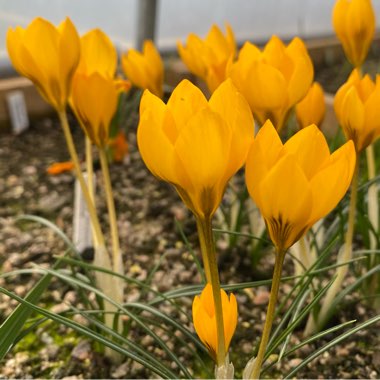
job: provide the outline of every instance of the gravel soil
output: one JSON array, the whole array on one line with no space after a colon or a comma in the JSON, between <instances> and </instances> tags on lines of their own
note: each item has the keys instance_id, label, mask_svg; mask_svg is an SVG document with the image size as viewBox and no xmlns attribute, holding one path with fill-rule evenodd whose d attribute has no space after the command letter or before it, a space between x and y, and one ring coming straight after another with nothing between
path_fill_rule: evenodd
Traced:
<instances>
[{"instance_id":1,"label":"gravel soil","mask_svg":"<svg viewBox=\"0 0 380 380\"><path fill-rule=\"evenodd\" d=\"M66 246L50 229L39 224L16 220L22 213L42 216L53 222L70 237L72 233L74 175L70 172L55 176L48 175L46 169L52 162L69 160L62 132L56 118L52 116L33 122L29 130L18 136L7 133L0 134L0 265L3 273L36 265L50 267L54 255L62 255ZM146 280L156 263L160 262L151 280L152 286L160 292L186 285L199 284L201 280L195 262L176 227L175 220L179 221L190 244L198 255L198 246L194 219L182 204L174 190L166 184L158 181L148 172L137 151L135 131L137 120L134 112L128 134L130 154L123 163L110 165L126 274L141 281ZM113 365L93 343L64 327L49 322L39 326L28 335L0 363L0 378L155 378L156 376L131 360L125 360ZM318 357L297 374L297 378L347 378L380 379L380 336L378 324L351 337ZM242 367L250 357L262 330L269 293L268 287L263 287L237 292L239 308L239 323L231 348L231 355L240 376ZM234 247L229 248L223 239L218 240L219 262L222 283L227 284L270 278L273 265L273 255L269 252L262 257L257 267L253 268L247 240L240 238ZM53 280L48 291L43 295L40 305L59 313L69 305L80 308L84 306L74 290L60 281ZM362 299L362 294L353 293L342 304L332 323L340 323L354 319L365 321L376 314ZM332 338L333 334L305 346L288 360L275 367L273 376L280 377ZM20 296L25 296L28 290L36 284L39 274L0 278L0 285ZM181 345L172 343L165 331L160 330L160 336L169 343L194 376L201 376L193 356ZM154 345L150 337L136 330L132 336L170 366L167 356ZM102 225L106 229L108 225L100 170L98 173L98 195L97 204ZM0 323L16 307L16 302L0 293ZM191 330L191 297L185 297L179 303L187 315L178 316L180 322ZM79 154L83 160L83 135L79 127L71 120L72 130ZM126 293L126 302L140 299L140 290L132 286ZM302 326L291 338L290 345L298 344L302 338ZM175 310L163 302L159 310L172 316L177 315ZM292 260L287 257L283 274L293 274ZM283 284L280 297L291 292L291 284ZM328 81L334 74L325 72L324 76L317 73L316 78ZM74 316L76 321L86 323L81 316ZM346 285L354 279L349 276ZM208 356L200 353L206 362Z\"/></svg>"}]
</instances>

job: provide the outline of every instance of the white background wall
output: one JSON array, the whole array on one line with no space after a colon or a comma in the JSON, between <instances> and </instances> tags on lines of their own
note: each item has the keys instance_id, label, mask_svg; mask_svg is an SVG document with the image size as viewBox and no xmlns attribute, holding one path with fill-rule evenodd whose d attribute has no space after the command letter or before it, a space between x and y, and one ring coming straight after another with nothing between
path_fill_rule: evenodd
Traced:
<instances>
[{"instance_id":1,"label":"white background wall","mask_svg":"<svg viewBox=\"0 0 380 380\"><path fill-rule=\"evenodd\" d=\"M238 41L250 40L260 42L268 39L273 33L285 38L290 38L296 35L307 37L329 35L333 33L331 22L331 13L335 0L159 0L157 30L157 42L160 49L175 49L175 43L178 39L185 40L187 35L192 31L204 37L213 22L223 27L225 22L229 22L232 26ZM66 16L70 17L76 25L81 34L92 28L100 27L107 33L119 48L126 49L133 46L136 38L136 30L137 0L0 0L0 58L6 59L5 38L8 27L18 25L27 26L35 16L42 16L57 24ZM372 0L376 13L378 26L380 22L380 0Z\"/></svg>"}]
</instances>

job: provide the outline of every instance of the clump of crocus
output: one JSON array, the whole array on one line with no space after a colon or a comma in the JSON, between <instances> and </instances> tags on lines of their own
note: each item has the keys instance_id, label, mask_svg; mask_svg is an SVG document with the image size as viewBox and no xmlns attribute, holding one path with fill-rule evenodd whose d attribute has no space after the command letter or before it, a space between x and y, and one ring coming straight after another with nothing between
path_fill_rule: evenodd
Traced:
<instances>
[{"instance_id":1,"label":"clump of crocus","mask_svg":"<svg viewBox=\"0 0 380 380\"><path fill-rule=\"evenodd\" d=\"M261 212L266 222L271 239L279 251L285 251L299 239L315 222L328 214L338 203L345 194L351 182L356 158L355 150L352 141L348 142L331 155L323 133L314 125L308 126L297 133L283 145L271 122L267 121L258 133L252 145L247 158L246 169L246 179L248 190Z\"/></svg>"},{"instance_id":2,"label":"clump of crocus","mask_svg":"<svg viewBox=\"0 0 380 380\"><path fill-rule=\"evenodd\" d=\"M39 17L32 21L30 25L25 29L19 26L14 29L10 28L7 34L7 47L9 55L13 65L18 72L32 81L35 85L45 100L53 106L58 112L62 112L66 106L70 95L72 78L79 61L80 55L80 44L79 37L75 28L70 19L66 18L57 28L46 20Z\"/></svg>"},{"instance_id":3,"label":"clump of crocus","mask_svg":"<svg viewBox=\"0 0 380 380\"><path fill-rule=\"evenodd\" d=\"M226 28L226 35L223 35L222 31L215 25L212 26L207 36L203 40L195 34L190 33L187 40L186 46L183 46L181 42L177 43L178 52L182 60L188 68L190 72L202 79L207 84L208 88L211 93L227 78L226 69L228 62L234 59L236 52L236 44L234 35L231 27L227 23Z\"/></svg>"},{"instance_id":4,"label":"clump of crocus","mask_svg":"<svg viewBox=\"0 0 380 380\"><path fill-rule=\"evenodd\" d=\"M262 51L250 42L246 42L240 51L237 61L229 67L229 75L238 89L245 97L249 103L254 116L259 125L263 125L269 118L279 132L284 126L290 114L291 108L306 95L312 83L314 71L311 59L302 40L296 37L286 46L277 36L273 36Z\"/></svg>"},{"instance_id":5,"label":"clump of crocus","mask_svg":"<svg viewBox=\"0 0 380 380\"><path fill-rule=\"evenodd\" d=\"M326 110L326 106L325 101L323 88L318 82L314 82L306 95L300 102L296 104L295 110L296 116L297 121L300 128L304 128L309 125L314 124L320 128L324 118Z\"/></svg>"},{"instance_id":6,"label":"clump of crocus","mask_svg":"<svg viewBox=\"0 0 380 380\"><path fill-rule=\"evenodd\" d=\"M216 328L214 302L211 284L207 284L199 296L195 296L192 307L192 312L194 327L199 337L207 348L211 356L216 360L216 355L218 344L218 338ZM232 293L228 296L224 290L220 290L222 302L225 340L226 351L228 351L229 346L237 325L238 310L235 296Z\"/></svg>"},{"instance_id":7,"label":"clump of crocus","mask_svg":"<svg viewBox=\"0 0 380 380\"><path fill-rule=\"evenodd\" d=\"M356 67L360 67L365 60L375 32L375 14L370 0L337 0L333 12L333 25L336 33L343 46L346 55L349 61Z\"/></svg>"},{"instance_id":8,"label":"clump of crocus","mask_svg":"<svg viewBox=\"0 0 380 380\"><path fill-rule=\"evenodd\" d=\"M143 51L141 52L131 49L122 56L122 68L127 78L131 81L133 85L144 90L147 89L155 95L161 98L163 97L164 66L160 55L154 44L151 40L145 40L143 46Z\"/></svg>"},{"instance_id":9,"label":"clump of crocus","mask_svg":"<svg viewBox=\"0 0 380 380\"><path fill-rule=\"evenodd\" d=\"M352 139L355 145L357 152L361 152L368 146L374 142L380 135L380 76L378 74L374 83L368 74L361 78L358 69L354 69L346 83L339 88L334 99L334 109L338 120L342 128L347 139Z\"/></svg>"}]
</instances>

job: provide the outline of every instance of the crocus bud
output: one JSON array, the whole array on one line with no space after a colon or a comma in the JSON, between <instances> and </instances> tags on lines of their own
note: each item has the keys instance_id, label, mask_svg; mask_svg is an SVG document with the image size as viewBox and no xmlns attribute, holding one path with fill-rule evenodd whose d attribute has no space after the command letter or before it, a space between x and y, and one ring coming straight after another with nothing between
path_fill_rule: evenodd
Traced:
<instances>
[{"instance_id":1,"label":"crocus bud","mask_svg":"<svg viewBox=\"0 0 380 380\"><path fill-rule=\"evenodd\" d=\"M211 284L207 284L200 295L195 297L193 302L192 311L194 327L200 339L207 348L210 354L215 360L218 345L218 341L216 325L216 321L212 288ZM228 296L224 290L221 290L221 294L223 314L224 329L226 350L227 353L233 335L237 325L237 320L238 314L236 298L232 293Z\"/></svg>"},{"instance_id":2,"label":"crocus bud","mask_svg":"<svg viewBox=\"0 0 380 380\"><path fill-rule=\"evenodd\" d=\"M345 54L350 62L356 67L360 67L365 60L375 32L375 17L373 8L370 0L337 0L337 1L333 10L333 15L332 19L334 28L337 35L343 46Z\"/></svg>"}]
</instances>

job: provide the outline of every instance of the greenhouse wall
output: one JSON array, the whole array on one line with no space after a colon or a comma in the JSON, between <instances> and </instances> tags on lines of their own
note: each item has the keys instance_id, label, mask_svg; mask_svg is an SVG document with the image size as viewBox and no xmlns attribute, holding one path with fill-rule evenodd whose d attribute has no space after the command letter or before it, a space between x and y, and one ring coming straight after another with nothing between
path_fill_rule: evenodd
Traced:
<instances>
[{"instance_id":1,"label":"greenhouse wall","mask_svg":"<svg viewBox=\"0 0 380 380\"><path fill-rule=\"evenodd\" d=\"M238 42L249 40L259 43L268 39L272 34L276 34L285 39L298 35L304 38L309 38L325 36L334 34L331 23L331 12L335 0L191 0L158 0L156 34L157 44L161 51L175 50L177 40L185 40L187 35L191 32L204 36L213 23L223 26L227 21L233 27ZM136 41L138 0L53 0L0 0L0 58L4 65L7 61L7 55L5 47L5 38L7 29L11 26L20 25L25 26L29 24L34 17L41 16L57 23L67 16L71 17L81 34L95 27L100 27L109 35L119 49L123 50L134 46ZM378 20L380 20L380 0L372 0Z\"/></svg>"}]
</instances>

